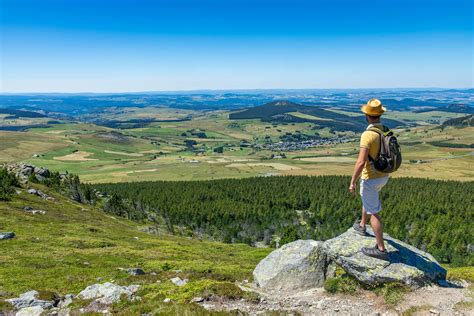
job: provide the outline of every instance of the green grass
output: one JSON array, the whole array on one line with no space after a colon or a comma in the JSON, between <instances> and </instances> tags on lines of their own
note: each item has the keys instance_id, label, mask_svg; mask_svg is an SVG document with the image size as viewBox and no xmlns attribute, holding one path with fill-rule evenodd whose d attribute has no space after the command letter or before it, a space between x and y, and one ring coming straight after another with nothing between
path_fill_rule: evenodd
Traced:
<instances>
[{"instance_id":1,"label":"green grass","mask_svg":"<svg viewBox=\"0 0 474 316\"><path fill-rule=\"evenodd\" d=\"M48 291L64 295L70 293L76 294L87 286L99 282L113 281L119 284L141 284L142 303L127 302L123 307L127 311L158 310L162 308L180 309L184 307L160 306L164 297L171 297L178 305L188 301L195 296L221 295L238 298L253 299L235 286L233 282L251 278L251 273L255 266L271 250L254 248L241 244L232 245L168 235L151 235L139 231L145 224L139 224L110 216L89 206L81 205L67 200L44 187L39 186L42 190L55 197L57 201L45 201L24 191L7 202L0 202L0 231L13 231L18 235L14 239L1 242L0 265L0 293L4 293L4 297L10 297L32 289L39 291ZM154 272L157 274L133 277L118 268L140 267L147 272ZM178 274L173 270L182 270L178 275L189 280L188 285L181 287L175 286L168 280ZM26 205L47 211L46 215L29 215L22 210Z\"/></svg>"},{"instance_id":2,"label":"green grass","mask_svg":"<svg viewBox=\"0 0 474 316\"><path fill-rule=\"evenodd\" d=\"M376 294L383 297L385 303L389 306L395 306L403 301L405 294L409 292L409 288L401 284L395 283L388 283L375 287L368 287L361 284L353 277L345 273L339 268L336 272L336 277L327 279L324 284L324 289L329 293L334 294L339 293L351 295L354 295L360 292L360 290L365 289L372 291Z\"/></svg>"},{"instance_id":3,"label":"green grass","mask_svg":"<svg viewBox=\"0 0 474 316\"><path fill-rule=\"evenodd\" d=\"M457 267L443 266L448 270L447 279L454 280L466 280L470 282L474 282L474 266L466 267Z\"/></svg>"},{"instance_id":4,"label":"green grass","mask_svg":"<svg viewBox=\"0 0 474 316\"><path fill-rule=\"evenodd\" d=\"M420 306L413 306L409 308L402 313L402 316L410 316L423 312L427 312L434 307L430 305L422 305Z\"/></svg>"},{"instance_id":5,"label":"green grass","mask_svg":"<svg viewBox=\"0 0 474 316\"><path fill-rule=\"evenodd\" d=\"M344 274L343 276L327 279L324 284L324 289L328 292L332 294L338 293L349 294L355 294L360 288L360 284L353 278Z\"/></svg>"},{"instance_id":6,"label":"green grass","mask_svg":"<svg viewBox=\"0 0 474 316\"><path fill-rule=\"evenodd\" d=\"M410 292L410 289L406 286L396 283L387 283L378 287L373 290L375 293L383 297L385 302L389 306L395 306L403 301L406 293Z\"/></svg>"}]
</instances>

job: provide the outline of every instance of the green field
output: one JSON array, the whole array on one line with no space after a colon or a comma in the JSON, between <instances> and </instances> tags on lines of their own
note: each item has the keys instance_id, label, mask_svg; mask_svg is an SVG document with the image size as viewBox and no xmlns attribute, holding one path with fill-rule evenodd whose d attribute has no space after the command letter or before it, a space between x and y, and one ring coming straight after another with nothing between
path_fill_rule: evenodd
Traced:
<instances>
[{"instance_id":1,"label":"green field","mask_svg":"<svg viewBox=\"0 0 474 316\"><path fill-rule=\"evenodd\" d=\"M32 128L25 132L10 132L0 131L0 161L25 161L59 171L67 170L79 174L84 181L96 183L107 181L114 182L152 180L194 180L249 177L253 176L280 175L350 175L358 148L358 136L351 132L332 134L328 128L318 129L313 123L269 123L254 119L238 120L228 120L229 111L202 112L157 108L126 108L110 112L108 119L123 120L134 118L151 118L163 120L181 119L190 116L192 120L173 122L155 122L143 127L123 129L111 128L90 124L69 122L51 125L47 128ZM411 112L388 112L388 117L419 125L414 127L395 130L402 145L404 164L394 176L409 176L441 179L474 180L474 173L470 167L474 161L471 148L456 148L435 146L430 143L438 141L469 145L474 143L474 131L473 127L439 129L433 122L463 115L458 113L438 112L415 113ZM254 142L258 144L281 141L280 137L288 134L313 136L317 133L322 137L335 137L342 134L352 138L353 142L321 146L297 151L284 151L286 158L270 159L271 154L278 155L282 152L240 146L241 141ZM186 145L185 141L194 142L193 151ZM216 153L214 149L223 146L223 153ZM353 113L330 109L332 111L351 115ZM296 112L291 115L308 115Z\"/></svg>"}]
</instances>

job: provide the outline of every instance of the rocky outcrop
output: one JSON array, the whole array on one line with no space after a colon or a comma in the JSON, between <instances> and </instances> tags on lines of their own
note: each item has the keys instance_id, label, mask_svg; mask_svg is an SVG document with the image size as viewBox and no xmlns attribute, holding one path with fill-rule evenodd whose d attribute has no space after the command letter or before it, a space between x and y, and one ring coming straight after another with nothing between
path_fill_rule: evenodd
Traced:
<instances>
[{"instance_id":1,"label":"rocky outcrop","mask_svg":"<svg viewBox=\"0 0 474 316\"><path fill-rule=\"evenodd\" d=\"M139 285L121 286L111 283L107 282L103 284L96 284L89 286L78 294L78 299L90 300L94 300L94 302L106 305L109 305L120 300L122 295L126 296L130 300L137 291L139 290Z\"/></svg>"},{"instance_id":2,"label":"rocky outcrop","mask_svg":"<svg viewBox=\"0 0 474 316\"><path fill-rule=\"evenodd\" d=\"M300 240L287 244L271 253L258 264L253 273L255 284L263 289L274 290L286 289L291 290L303 290L311 288L322 287L325 280L329 277L334 276L335 263L362 283L369 285L376 285L389 282L398 282L415 288L429 283L439 283L446 279L446 270L442 268L433 256L388 235L383 235L389 252L389 261L380 260L366 256L361 251L361 247L372 247L376 244L373 233L368 227L366 236L359 235L352 228L344 233L332 239L323 242L311 240Z\"/></svg>"},{"instance_id":3,"label":"rocky outcrop","mask_svg":"<svg viewBox=\"0 0 474 316\"><path fill-rule=\"evenodd\" d=\"M446 278L446 270L442 268L433 256L412 246L399 240L393 238L386 234L384 236L386 247L389 252L389 261L380 260L365 256L360 251L362 247L373 247L375 244L375 239L372 231L368 227L367 232L367 236L358 235L352 228L339 236L329 240L324 243L324 249L330 259L340 266L349 274L353 276L362 283L373 285L389 282L399 282L411 286L420 286L428 283L437 282Z\"/></svg>"},{"instance_id":4,"label":"rocky outcrop","mask_svg":"<svg viewBox=\"0 0 474 316\"><path fill-rule=\"evenodd\" d=\"M255 284L262 288L275 291L283 289L288 290L303 290L315 287L322 287L326 278L334 276L334 266L327 260L327 256L323 249L323 243L312 240L299 240L285 245L271 253L257 265L253 273Z\"/></svg>"},{"instance_id":5,"label":"rocky outcrop","mask_svg":"<svg viewBox=\"0 0 474 316\"><path fill-rule=\"evenodd\" d=\"M50 176L49 170L45 168L37 167L33 165L25 163L12 163L14 164L9 164L5 166L9 172L14 173L21 182L26 183L32 175L37 181L41 182L45 180Z\"/></svg>"},{"instance_id":6,"label":"rocky outcrop","mask_svg":"<svg viewBox=\"0 0 474 316\"><path fill-rule=\"evenodd\" d=\"M22 294L17 298L6 299L5 302L6 301L12 304L15 309L20 310L26 308L35 307L39 307L43 309L49 309L53 307L53 302L51 301L39 299L36 297L40 294L36 291L32 290Z\"/></svg>"}]
</instances>

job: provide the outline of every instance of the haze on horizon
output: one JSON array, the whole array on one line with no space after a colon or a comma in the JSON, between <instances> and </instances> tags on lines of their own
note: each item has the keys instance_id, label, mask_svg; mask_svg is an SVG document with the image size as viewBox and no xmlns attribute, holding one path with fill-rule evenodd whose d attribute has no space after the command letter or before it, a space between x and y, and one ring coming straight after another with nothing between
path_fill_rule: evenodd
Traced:
<instances>
[{"instance_id":1,"label":"haze on horizon","mask_svg":"<svg viewBox=\"0 0 474 316\"><path fill-rule=\"evenodd\" d=\"M156 0L127 0L107 1L79 0L1 0L0 93L35 92L115 92L188 90L366 88L473 88L473 6L470 0L363 1L255 0Z\"/></svg>"}]
</instances>

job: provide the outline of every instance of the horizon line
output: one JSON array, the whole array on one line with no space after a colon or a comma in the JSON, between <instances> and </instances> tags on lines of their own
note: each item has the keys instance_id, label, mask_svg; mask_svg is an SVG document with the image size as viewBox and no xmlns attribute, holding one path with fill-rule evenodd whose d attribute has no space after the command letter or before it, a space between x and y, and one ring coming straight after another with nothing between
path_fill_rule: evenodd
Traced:
<instances>
[{"instance_id":1,"label":"horizon line","mask_svg":"<svg viewBox=\"0 0 474 316\"><path fill-rule=\"evenodd\" d=\"M136 94L149 94L172 93L194 93L215 92L213 93L222 92L248 92L293 91L345 91L376 90L380 91L389 90L405 90L420 91L424 90L437 91L456 90L460 91L474 89L474 85L473 87L459 87L455 88L439 87L396 87L374 88L259 88L215 89L188 89L166 90L150 90L128 91L117 91L113 92L109 91L102 91L98 92L90 91L80 91L76 92L72 91L69 92L65 91L40 91L4 92L0 92L0 95L24 95L39 94L43 95L52 94L67 94L71 95L90 94Z\"/></svg>"}]
</instances>

